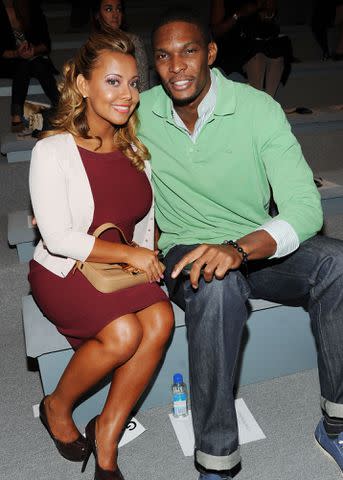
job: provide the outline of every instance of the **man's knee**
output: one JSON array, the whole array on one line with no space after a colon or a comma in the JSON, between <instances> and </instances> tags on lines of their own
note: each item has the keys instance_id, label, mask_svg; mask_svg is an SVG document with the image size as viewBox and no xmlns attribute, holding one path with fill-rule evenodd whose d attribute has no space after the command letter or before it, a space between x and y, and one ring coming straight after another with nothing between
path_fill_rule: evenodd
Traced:
<instances>
[{"instance_id":1,"label":"man's knee","mask_svg":"<svg viewBox=\"0 0 343 480\"><path fill-rule=\"evenodd\" d=\"M250 290L245 278L239 271L231 271L221 280L214 279L210 282L207 282L203 279L200 280L198 289L194 290L188 280L185 285L185 291L186 313L188 318L204 318L209 316L219 322L219 319L227 316L236 317L234 316L245 318L247 310L246 302L249 296Z\"/></svg>"},{"instance_id":2,"label":"man's knee","mask_svg":"<svg viewBox=\"0 0 343 480\"><path fill-rule=\"evenodd\" d=\"M313 270L313 283L316 284L321 281L321 282L330 283L336 279L341 278L343 279L343 241L338 239L318 235L304 242L303 247L304 256L308 255L313 256L317 259L316 266L318 267Z\"/></svg>"}]
</instances>

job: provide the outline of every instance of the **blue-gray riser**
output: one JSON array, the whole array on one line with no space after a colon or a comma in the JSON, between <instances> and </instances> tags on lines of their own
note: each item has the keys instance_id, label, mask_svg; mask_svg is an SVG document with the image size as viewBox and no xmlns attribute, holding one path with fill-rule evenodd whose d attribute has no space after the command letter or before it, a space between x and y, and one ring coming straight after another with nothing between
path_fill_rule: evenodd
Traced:
<instances>
[{"instance_id":1,"label":"blue-gray riser","mask_svg":"<svg viewBox=\"0 0 343 480\"><path fill-rule=\"evenodd\" d=\"M323 176L325 177L327 170L331 172L329 180L342 184L343 179L338 178L340 169L342 168L343 160L342 151L343 153L343 128L335 130L327 131L315 130L304 133L295 133L302 147L302 150L307 161L316 175Z\"/></svg>"},{"instance_id":2,"label":"blue-gray riser","mask_svg":"<svg viewBox=\"0 0 343 480\"><path fill-rule=\"evenodd\" d=\"M320 62L316 63L292 64L292 71L285 86L281 85L277 93L276 98L282 105L287 107L294 106L299 106L316 107L343 103L343 62L329 62L325 63Z\"/></svg>"},{"instance_id":3,"label":"blue-gray riser","mask_svg":"<svg viewBox=\"0 0 343 480\"><path fill-rule=\"evenodd\" d=\"M293 52L294 56L301 60L320 60L322 56L322 53L320 48L316 41L315 41L309 25L283 25L281 28L281 32L289 36L292 42ZM329 44L330 48L334 47L337 36L337 30L334 28L330 28L328 32Z\"/></svg>"},{"instance_id":4,"label":"blue-gray riser","mask_svg":"<svg viewBox=\"0 0 343 480\"><path fill-rule=\"evenodd\" d=\"M255 308L251 313L244 334L241 356L238 365L237 381L242 385L297 372L316 367L316 353L307 313L300 307L273 306L268 308L263 301L256 301ZM37 356L39 364L44 393L49 393L54 389L60 376L73 353L63 337L56 333L53 326L45 320L39 317L40 313L32 302L32 297L23 297L23 312L25 335L28 355ZM183 313L176 306L176 329L165 357L163 364L149 390L139 405L142 410L170 403L170 386L173 373L179 371L183 373L188 383L188 367L186 329L184 323ZM90 418L99 412L104 402L108 389L108 385L90 397L75 410L74 415L76 421L80 427L85 425ZM51 352L48 345L53 345Z\"/></svg>"}]
</instances>

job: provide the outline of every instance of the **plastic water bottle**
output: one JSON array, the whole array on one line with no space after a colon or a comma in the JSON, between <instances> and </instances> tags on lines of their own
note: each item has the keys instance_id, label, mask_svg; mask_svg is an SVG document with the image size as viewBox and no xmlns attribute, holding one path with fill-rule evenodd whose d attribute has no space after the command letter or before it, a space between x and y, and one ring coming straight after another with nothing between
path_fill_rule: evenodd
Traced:
<instances>
[{"instance_id":1,"label":"plastic water bottle","mask_svg":"<svg viewBox=\"0 0 343 480\"><path fill-rule=\"evenodd\" d=\"M176 373L173 377L172 391L173 401L173 415L175 418L186 417L188 414L188 396L186 384L184 383L182 373Z\"/></svg>"}]
</instances>

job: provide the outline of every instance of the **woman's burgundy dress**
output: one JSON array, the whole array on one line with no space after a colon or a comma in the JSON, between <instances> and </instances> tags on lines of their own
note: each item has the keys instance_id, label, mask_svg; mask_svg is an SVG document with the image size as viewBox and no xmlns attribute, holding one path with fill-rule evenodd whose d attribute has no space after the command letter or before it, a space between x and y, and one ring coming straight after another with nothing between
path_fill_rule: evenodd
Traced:
<instances>
[{"instance_id":1,"label":"woman's burgundy dress","mask_svg":"<svg viewBox=\"0 0 343 480\"><path fill-rule=\"evenodd\" d=\"M71 271L65 278L57 276L32 259L30 263L29 279L33 295L44 314L68 340L72 347L77 348L86 340L93 337L109 323L117 318L126 314L136 312L160 301L167 300L167 296L156 283L139 285L116 292L104 294L97 291L77 269L74 275ZM151 207L152 197L152 191L148 180L144 172L140 172L131 164L130 160L119 151L108 153L95 153L79 147L79 151L92 189L95 207L93 222L89 229L90 234L103 223L111 222L121 227L128 241L132 240L135 225L145 216ZM112 229L103 234L101 238L109 241L121 242L119 234Z\"/></svg>"}]
</instances>

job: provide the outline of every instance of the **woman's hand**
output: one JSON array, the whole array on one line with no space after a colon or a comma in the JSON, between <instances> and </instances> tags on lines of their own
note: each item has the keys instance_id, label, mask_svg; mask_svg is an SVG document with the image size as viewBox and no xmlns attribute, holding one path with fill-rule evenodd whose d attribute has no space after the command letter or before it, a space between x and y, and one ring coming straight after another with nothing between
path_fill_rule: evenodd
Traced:
<instances>
[{"instance_id":1,"label":"woman's hand","mask_svg":"<svg viewBox=\"0 0 343 480\"><path fill-rule=\"evenodd\" d=\"M143 271L147 273L148 278L150 282L159 281L163 278L163 264L157 259L158 251L154 251L143 247L135 247L131 249L130 254L128 260L128 264Z\"/></svg>"},{"instance_id":2,"label":"woman's hand","mask_svg":"<svg viewBox=\"0 0 343 480\"><path fill-rule=\"evenodd\" d=\"M26 41L19 46L18 51L18 55L20 58L27 59L27 60L33 58L35 54L34 49L34 47Z\"/></svg>"}]
</instances>

